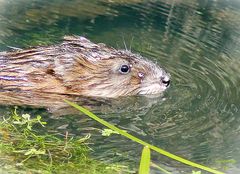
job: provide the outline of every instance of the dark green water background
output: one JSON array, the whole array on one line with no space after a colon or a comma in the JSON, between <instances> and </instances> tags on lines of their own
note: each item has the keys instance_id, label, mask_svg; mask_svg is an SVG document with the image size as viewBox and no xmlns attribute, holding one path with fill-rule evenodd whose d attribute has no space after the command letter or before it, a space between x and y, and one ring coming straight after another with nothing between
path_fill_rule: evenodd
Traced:
<instances>
[{"instance_id":1,"label":"dark green water background","mask_svg":"<svg viewBox=\"0 0 240 174\"><path fill-rule=\"evenodd\" d=\"M222 169L231 174L240 174L240 40L240 0L171 0L167 1L159 0L146 1L140 0L101 0L97 1L69 0L0 0L0 51L9 50L9 46L22 48L31 46L58 43L64 35L83 35L95 42L102 42L119 49L125 49L124 42L128 48L162 65L172 75L172 84L162 98L155 99L142 97L132 97L109 104L94 113L110 122L115 124L140 138L166 150L196 162ZM102 137L98 130L104 128L97 123L83 116L69 114L59 118L54 117L43 109L21 108L19 112L41 113L48 122L47 130L62 133L68 130L70 134L81 135L92 133L93 150L93 156L98 159L114 162L123 162L133 166L138 164L142 147L128 140L117 135ZM174 173L188 173L189 168L160 155L153 153L151 158L154 162L163 166ZM1 106L1 115L9 112L9 107ZM151 173L160 173L154 169Z\"/></svg>"}]
</instances>

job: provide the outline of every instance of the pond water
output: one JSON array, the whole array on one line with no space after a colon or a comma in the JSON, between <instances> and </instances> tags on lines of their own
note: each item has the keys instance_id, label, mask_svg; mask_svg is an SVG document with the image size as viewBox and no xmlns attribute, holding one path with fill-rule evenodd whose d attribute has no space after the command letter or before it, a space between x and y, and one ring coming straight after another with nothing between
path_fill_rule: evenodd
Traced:
<instances>
[{"instance_id":1,"label":"pond water","mask_svg":"<svg viewBox=\"0 0 240 174\"><path fill-rule=\"evenodd\" d=\"M172 84L161 98L131 97L116 100L101 106L99 110L93 111L100 117L126 130L130 133L152 144L162 148L170 152L196 162L219 169L231 174L240 173L240 43L240 0L171 0L167 1L161 0L144 1L140 0L101 0L97 1L61 0L0 0L0 51L9 50L9 46L22 48L31 46L58 43L64 35L83 35L95 42L102 42L119 49L130 49L134 52L139 53L163 66L171 74ZM93 150L92 154L95 158L112 162L123 162L133 166L138 165L142 147L118 135L103 137L99 131L105 128L83 115L69 114L59 117L54 116L43 109L34 109L26 107L18 110L21 112L40 113L48 123L49 132L63 132L67 131L71 134L79 135L92 134ZM158 154L152 153L152 162L162 166L174 173L189 173L193 169ZM1 106L1 115L9 112L9 107ZM162 173L153 169L151 173Z\"/></svg>"}]
</instances>

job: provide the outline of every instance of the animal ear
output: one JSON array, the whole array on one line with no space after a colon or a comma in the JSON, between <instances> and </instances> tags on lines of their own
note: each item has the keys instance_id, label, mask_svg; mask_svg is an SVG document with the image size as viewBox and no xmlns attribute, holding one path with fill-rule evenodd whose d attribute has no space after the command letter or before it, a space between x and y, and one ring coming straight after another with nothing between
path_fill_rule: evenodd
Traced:
<instances>
[{"instance_id":1,"label":"animal ear","mask_svg":"<svg viewBox=\"0 0 240 174\"><path fill-rule=\"evenodd\" d=\"M75 50L80 57L80 58L82 57L89 61L94 63L95 62L99 60L108 59L112 57L116 56L117 51L114 48L108 47L104 44L100 43L96 44L92 42L84 37L80 36L65 36L64 39L63 45L65 45L70 48Z\"/></svg>"}]
</instances>

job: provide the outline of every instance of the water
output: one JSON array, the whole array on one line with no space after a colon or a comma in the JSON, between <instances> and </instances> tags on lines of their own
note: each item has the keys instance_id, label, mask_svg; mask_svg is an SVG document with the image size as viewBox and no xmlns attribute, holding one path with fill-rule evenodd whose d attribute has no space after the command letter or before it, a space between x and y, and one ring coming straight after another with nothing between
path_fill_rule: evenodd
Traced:
<instances>
[{"instance_id":1,"label":"water","mask_svg":"<svg viewBox=\"0 0 240 174\"><path fill-rule=\"evenodd\" d=\"M10 50L9 46L22 48L31 46L52 44L60 41L63 35L73 34L86 36L95 42L102 42L119 49L130 49L162 65L172 75L172 85L162 98L132 97L115 101L94 112L99 116L113 123L144 140L173 153L199 163L223 169L228 173L233 174L240 173L240 88L240 1L234 0L225 1L221 0L186 0L170 0L166 2L162 0L151 1L133 0L124 1L106 0L93 1L61 0L54 0L50 2L45 0L0 0L0 50ZM94 152L93 157L108 161L121 161L136 167L139 159L142 147L117 135L109 137L103 137L98 131L104 127L84 116L68 114L62 117L55 117L43 110L24 108L18 112L41 113L48 122L49 132L55 131L60 132L68 131L72 134L83 135L91 132ZM160 155L152 153L152 161L163 166L174 173L188 173L192 170L185 166ZM9 112L9 108L1 106L1 113ZM151 173L160 173L154 169Z\"/></svg>"}]
</instances>

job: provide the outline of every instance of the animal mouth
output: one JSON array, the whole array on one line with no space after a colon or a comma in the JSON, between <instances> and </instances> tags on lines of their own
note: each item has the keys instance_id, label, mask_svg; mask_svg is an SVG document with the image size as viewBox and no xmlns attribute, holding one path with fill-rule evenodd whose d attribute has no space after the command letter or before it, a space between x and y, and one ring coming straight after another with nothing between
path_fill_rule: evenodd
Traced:
<instances>
[{"instance_id":1,"label":"animal mouth","mask_svg":"<svg viewBox=\"0 0 240 174\"><path fill-rule=\"evenodd\" d=\"M166 90L169 86L170 84L170 80L165 83L161 84L157 83L153 83L145 87L141 87L139 90L138 94L143 95L153 94L157 94L161 93Z\"/></svg>"}]
</instances>

